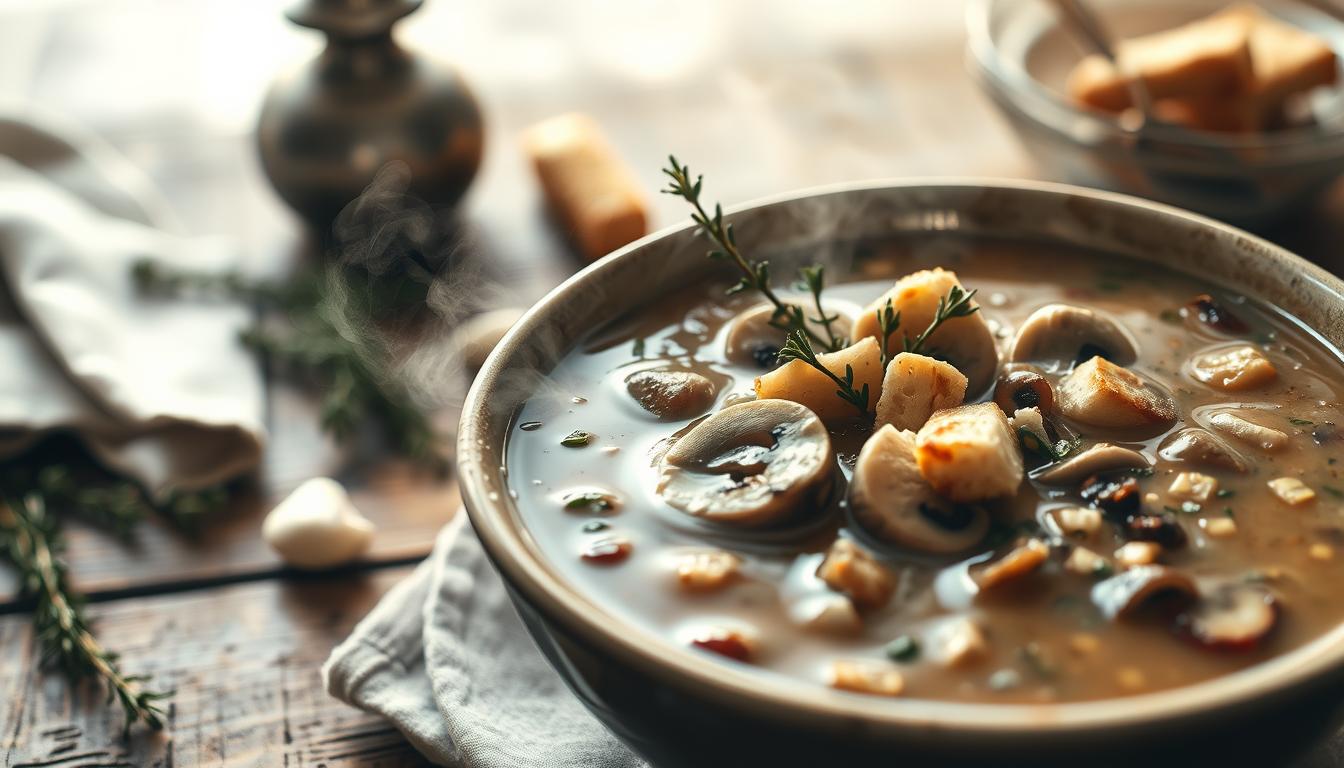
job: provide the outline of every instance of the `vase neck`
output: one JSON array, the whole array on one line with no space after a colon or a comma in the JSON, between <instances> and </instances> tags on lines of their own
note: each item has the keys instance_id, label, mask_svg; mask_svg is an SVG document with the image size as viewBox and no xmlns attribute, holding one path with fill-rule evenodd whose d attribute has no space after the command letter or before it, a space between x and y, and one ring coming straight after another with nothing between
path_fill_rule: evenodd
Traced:
<instances>
[{"instance_id":1,"label":"vase neck","mask_svg":"<svg viewBox=\"0 0 1344 768\"><path fill-rule=\"evenodd\" d=\"M327 45L318 61L318 69L324 79L347 83L369 80L377 81L390 79L404 73L410 61L410 57L394 40L389 30L379 34L355 39L329 36Z\"/></svg>"}]
</instances>

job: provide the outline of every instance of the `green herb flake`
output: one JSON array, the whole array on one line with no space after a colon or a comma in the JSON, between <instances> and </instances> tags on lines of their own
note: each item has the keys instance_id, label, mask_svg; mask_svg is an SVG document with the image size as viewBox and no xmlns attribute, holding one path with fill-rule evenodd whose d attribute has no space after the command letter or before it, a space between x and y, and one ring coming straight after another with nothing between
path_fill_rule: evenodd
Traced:
<instances>
[{"instance_id":1,"label":"green herb flake","mask_svg":"<svg viewBox=\"0 0 1344 768\"><path fill-rule=\"evenodd\" d=\"M1236 491L1228 488L1222 488L1217 491L1215 495L1219 498L1229 498L1236 495Z\"/></svg>"},{"instance_id":2,"label":"green herb flake","mask_svg":"<svg viewBox=\"0 0 1344 768\"><path fill-rule=\"evenodd\" d=\"M608 530L610 526L609 524L600 520L594 520L585 523L580 530L585 533L596 533Z\"/></svg>"},{"instance_id":3,"label":"green herb flake","mask_svg":"<svg viewBox=\"0 0 1344 768\"><path fill-rule=\"evenodd\" d=\"M1314 426L1314 422L1306 419L1291 417L1288 420L1291 425L1298 426Z\"/></svg>"},{"instance_id":4,"label":"green herb flake","mask_svg":"<svg viewBox=\"0 0 1344 768\"><path fill-rule=\"evenodd\" d=\"M645 355L645 339L641 337L636 339L633 344L632 353L634 357L642 359Z\"/></svg>"},{"instance_id":5,"label":"green herb flake","mask_svg":"<svg viewBox=\"0 0 1344 768\"><path fill-rule=\"evenodd\" d=\"M1055 665L1049 658L1046 652L1036 643L1032 642L1021 647L1017 653L1023 664L1039 677L1043 679L1052 679L1057 672Z\"/></svg>"},{"instance_id":6,"label":"green herb flake","mask_svg":"<svg viewBox=\"0 0 1344 768\"><path fill-rule=\"evenodd\" d=\"M575 430L560 441L562 446L575 448L588 446L594 436L592 433L582 430Z\"/></svg>"},{"instance_id":7,"label":"green herb flake","mask_svg":"<svg viewBox=\"0 0 1344 768\"><path fill-rule=\"evenodd\" d=\"M920 646L918 640L910 635L902 635L897 637L885 646L884 651L887 657L895 661L906 663L915 661L920 656Z\"/></svg>"},{"instance_id":8,"label":"green herb flake","mask_svg":"<svg viewBox=\"0 0 1344 768\"><path fill-rule=\"evenodd\" d=\"M615 507L609 495L599 492L581 492L565 498L564 509L574 511L586 511L596 513L601 513L610 511Z\"/></svg>"},{"instance_id":9,"label":"green herb flake","mask_svg":"<svg viewBox=\"0 0 1344 768\"><path fill-rule=\"evenodd\" d=\"M1232 519L1236 519L1235 510L1231 507L1224 507L1223 513L1226 517Z\"/></svg>"},{"instance_id":10,"label":"green herb flake","mask_svg":"<svg viewBox=\"0 0 1344 768\"><path fill-rule=\"evenodd\" d=\"M1198 514L1202 508L1201 504L1193 501L1185 501L1181 503L1180 511L1185 514Z\"/></svg>"},{"instance_id":11,"label":"green herb flake","mask_svg":"<svg viewBox=\"0 0 1344 768\"><path fill-rule=\"evenodd\" d=\"M1160 320L1169 324L1179 324L1182 322L1182 318L1179 312L1173 309L1165 309L1160 312L1159 315Z\"/></svg>"},{"instance_id":12,"label":"green herb flake","mask_svg":"<svg viewBox=\"0 0 1344 768\"><path fill-rule=\"evenodd\" d=\"M1336 487L1328 485L1322 485L1321 488L1331 495L1337 498L1344 498L1344 491Z\"/></svg>"},{"instance_id":13,"label":"green herb flake","mask_svg":"<svg viewBox=\"0 0 1344 768\"><path fill-rule=\"evenodd\" d=\"M1108 279L1103 279L1098 282L1096 287L1099 292L1110 293L1121 291L1123 289L1123 285L1116 281Z\"/></svg>"},{"instance_id":14,"label":"green herb flake","mask_svg":"<svg viewBox=\"0 0 1344 768\"><path fill-rule=\"evenodd\" d=\"M1108 578L1114 574L1114 568L1110 563L1103 561L1098 561L1092 570L1092 576L1100 580Z\"/></svg>"}]
</instances>

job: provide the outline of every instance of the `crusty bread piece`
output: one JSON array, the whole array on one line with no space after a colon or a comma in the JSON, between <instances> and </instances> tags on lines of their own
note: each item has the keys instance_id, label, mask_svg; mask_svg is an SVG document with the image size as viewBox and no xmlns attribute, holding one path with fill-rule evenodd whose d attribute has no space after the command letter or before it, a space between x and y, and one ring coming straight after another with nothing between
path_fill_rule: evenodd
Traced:
<instances>
[{"instance_id":1,"label":"crusty bread piece","mask_svg":"<svg viewBox=\"0 0 1344 768\"><path fill-rule=\"evenodd\" d=\"M916 438L915 456L920 472L937 494L956 502L971 502L1009 495L1016 492L1023 475L1023 460L1005 415L992 401L937 411L919 431Z\"/></svg>"},{"instance_id":2,"label":"crusty bread piece","mask_svg":"<svg viewBox=\"0 0 1344 768\"><path fill-rule=\"evenodd\" d=\"M1251 28L1249 39L1253 76L1248 92L1265 106L1281 102L1292 94L1306 91L1318 86L1332 84L1337 80L1336 54L1326 41L1302 29L1274 18L1254 5L1242 3L1225 10L1220 15L1241 19Z\"/></svg>"},{"instance_id":3,"label":"crusty bread piece","mask_svg":"<svg viewBox=\"0 0 1344 768\"><path fill-rule=\"evenodd\" d=\"M1224 12L1168 30L1123 41L1116 46L1122 73L1099 55L1092 55L1080 61L1068 78L1068 91L1075 100L1087 106L1116 113L1132 106L1126 76L1139 76L1154 99L1218 97L1242 92L1252 77L1250 26L1245 15Z\"/></svg>"},{"instance_id":4,"label":"crusty bread piece","mask_svg":"<svg viewBox=\"0 0 1344 768\"><path fill-rule=\"evenodd\" d=\"M1096 356L1076 367L1060 381L1056 389L1056 401L1062 413L1071 420L1092 426L1125 428L1172 422L1176 417L1176 407L1166 395L1151 387L1138 375L1127 369Z\"/></svg>"},{"instance_id":5,"label":"crusty bread piece","mask_svg":"<svg viewBox=\"0 0 1344 768\"><path fill-rule=\"evenodd\" d=\"M760 400L770 398L791 400L806 406L825 422L831 423L854 418L859 415L855 407L837 396L837 386L829 377L800 360L792 360L786 364L757 378L755 382L755 393ZM819 362L838 377L844 378L847 365L852 367L854 375L853 389L860 392L866 384L869 389L868 411L873 412L880 397L883 373L880 347L874 338L862 338L850 346L833 353L822 353L817 356Z\"/></svg>"},{"instance_id":6,"label":"crusty bread piece","mask_svg":"<svg viewBox=\"0 0 1344 768\"><path fill-rule=\"evenodd\" d=\"M882 394L877 404L875 428L889 423L899 430L918 430L935 411L957 406L965 399L968 379L950 364L922 355L902 352L896 355L888 364L882 387Z\"/></svg>"},{"instance_id":7,"label":"crusty bread piece","mask_svg":"<svg viewBox=\"0 0 1344 768\"><path fill-rule=\"evenodd\" d=\"M900 327L892 336L889 349L896 351L903 348L903 340L913 340L928 327L935 317L940 299L946 296L953 286L962 287L954 271L937 268L915 272L901 278L891 289L867 306L855 321L853 327L853 338L879 337L882 332L878 314L889 300L900 315ZM996 371L998 358L993 336L982 314L977 312L970 315L946 321L927 341L923 353L949 362L968 379L968 392L977 395L986 389L992 381Z\"/></svg>"},{"instance_id":8,"label":"crusty bread piece","mask_svg":"<svg viewBox=\"0 0 1344 768\"><path fill-rule=\"evenodd\" d=\"M604 137L596 122L586 114L570 113L547 119L528 128L522 135L523 148L533 163L548 203L588 260L594 260L647 234L646 203L639 184Z\"/></svg>"}]
</instances>

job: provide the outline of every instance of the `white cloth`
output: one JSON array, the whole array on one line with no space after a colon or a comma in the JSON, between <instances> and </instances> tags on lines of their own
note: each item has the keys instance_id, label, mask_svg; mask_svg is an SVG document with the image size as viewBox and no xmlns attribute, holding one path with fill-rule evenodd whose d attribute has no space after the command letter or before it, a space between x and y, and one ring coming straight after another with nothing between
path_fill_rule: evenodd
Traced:
<instances>
[{"instance_id":1,"label":"white cloth","mask_svg":"<svg viewBox=\"0 0 1344 768\"><path fill-rule=\"evenodd\" d=\"M440 533L431 556L405 581L393 588L332 654L322 669L328 691L339 699L388 718L430 761L455 768L633 768L645 764L605 730L574 696L532 643L463 511Z\"/></svg>"},{"instance_id":2,"label":"white cloth","mask_svg":"<svg viewBox=\"0 0 1344 768\"><path fill-rule=\"evenodd\" d=\"M146 299L137 295L129 270L138 259L150 259L174 268L220 271L236 266L239 255L220 240L181 237L160 228L171 225L142 177L111 149L65 126L58 128L0 114L0 275L8 294L0 297L0 458L19 452L50 431L73 431L107 467L137 480L152 492L199 489L226 480L257 466L264 441L264 393L257 363L238 341L238 332L249 320L247 309L239 305Z\"/></svg>"}]
</instances>

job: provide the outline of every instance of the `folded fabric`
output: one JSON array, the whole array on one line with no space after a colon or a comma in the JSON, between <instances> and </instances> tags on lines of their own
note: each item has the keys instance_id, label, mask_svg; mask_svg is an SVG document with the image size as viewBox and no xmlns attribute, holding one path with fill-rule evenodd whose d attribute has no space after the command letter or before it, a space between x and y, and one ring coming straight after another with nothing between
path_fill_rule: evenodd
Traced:
<instances>
[{"instance_id":1,"label":"folded fabric","mask_svg":"<svg viewBox=\"0 0 1344 768\"><path fill-rule=\"evenodd\" d=\"M145 300L137 294L130 271L135 262L146 258L174 268L221 271L236 267L239 255L219 239L181 237L163 230L163 206L146 193L147 185L119 156L92 138L38 124L30 119L0 116L0 277L7 290L0 302L0 458L12 456L53 430L74 433L108 468L134 478L152 492L199 489L228 479L257 466L264 441L262 381L256 361L238 342L238 332L250 320L245 306Z\"/></svg>"},{"instance_id":2,"label":"folded fabric","mask_svg":"<svg viewBox=\"0 0 1344 768\"><path fill-rule=\"evenodd\" d=\"M431 556L406 580L394 588L331 655L322 670L328 691L338 699L388 718L431 762L456 768L565 768L631 768L646 765L604 729L573 695L532 642L509 600L502 582L485 555L463 512L441 531Z\"/></svg>"}]
</instances>

